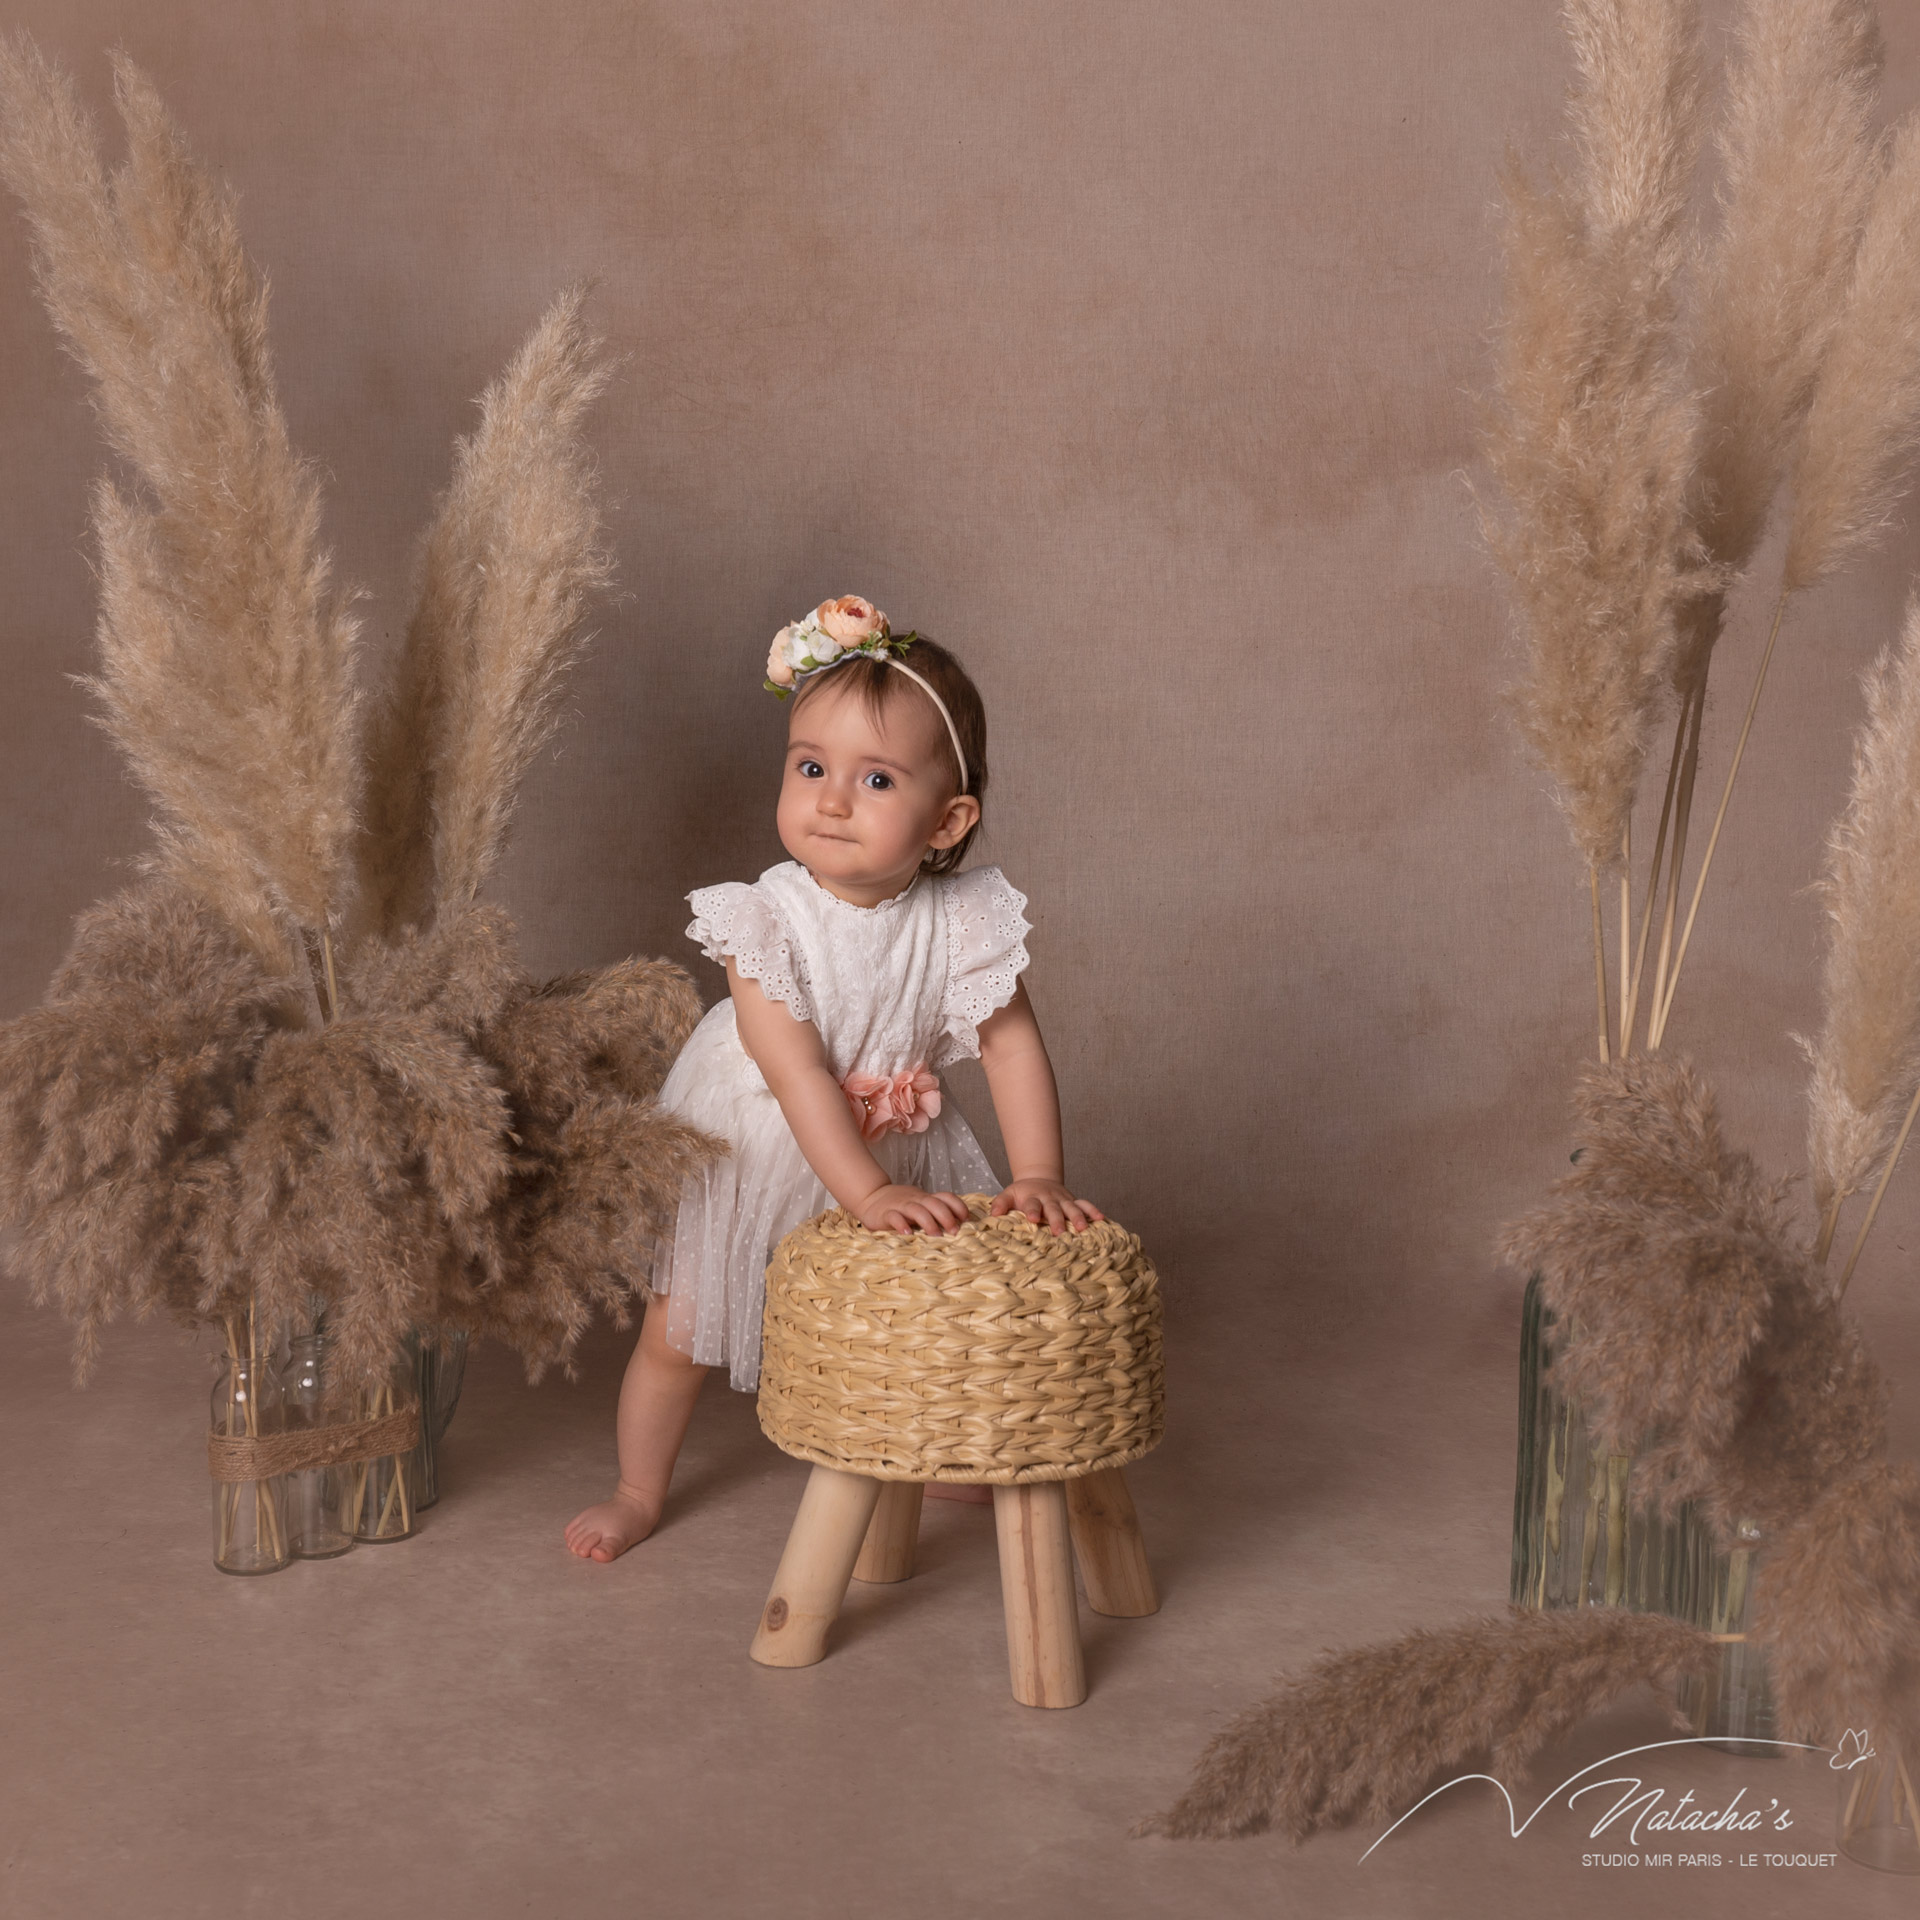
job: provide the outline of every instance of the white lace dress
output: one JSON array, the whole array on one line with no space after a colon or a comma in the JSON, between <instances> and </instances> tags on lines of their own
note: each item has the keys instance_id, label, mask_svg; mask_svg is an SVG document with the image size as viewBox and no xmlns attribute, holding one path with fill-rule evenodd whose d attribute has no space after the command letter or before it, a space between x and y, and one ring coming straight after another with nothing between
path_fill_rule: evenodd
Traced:
<instances>
[{"instance_id":1,"label":"white lace dress","mask_svg":"<svg viewBox=\"0 0 1920 1920\"><path fill-rule=\"evenodd\" d=\"M796 862L768 869L756 883L728 883L694 890L688 937L818 1029L832 1073L843 1082L862 1075L897 1086L979 1052L976 1026L1010 999L1027 963L1025 900L993 866L945 876L919 876L902 894L871 909L853 905L826 891ZM751 1391L758 1385L765 1270L773 1249L790 1229L835 1203L806 1160L765 1080L738 1040L733 1002L725 997L703 1017L662 1084L660 1104L729 1143L731 1151L687 1179L671 1236L652 1263L651 1290L664 1297L668 1343L700 1363L728 1366L733 1387ZM1000 1183L956 1105L944 1099L921 1131L887 1131L866 1141L890 1179L935 1191L997 1191Z\"/></svg>"}]
</instances>

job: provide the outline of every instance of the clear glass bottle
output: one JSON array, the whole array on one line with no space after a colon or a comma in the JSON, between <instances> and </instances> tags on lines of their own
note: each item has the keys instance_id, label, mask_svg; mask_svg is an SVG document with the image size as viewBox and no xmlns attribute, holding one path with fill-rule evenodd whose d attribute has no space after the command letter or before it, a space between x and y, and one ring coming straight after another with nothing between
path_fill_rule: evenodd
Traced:
<instances>
[{"instance_id":1,"label":"clear glass bottle","mask_svg":"<svg viewBox=\"0 0 1920 1920\"><path fill-rule=\"evenodd\" d=\"M413 1443L401 1451L355 1464L350 1501L355 1537L362 1542L384 1542L408 1538L416 1529L417 1519L415 1458L428 1429L424 1420ZM385 1373L362 1387L357 1412L361 1419L378 1419L419 1407L417 1354L404 1344Z\"/></svg>"},{"instance_id":2,"label":"clear glass bottle","mask_svg":"<svg viewBox=\"0 0 1920 1920\"><path fill-rule=\"evenodd\" d=\"M1765 1543L1761 1528L1753 1521L1738 1521L1732 1546L1720 1549L1704 1519L1690 1503L1680 1512L1686 1573L1678 1613L1722 1642L1719 1663L1708 1674L1683 1679L1678 1692L1678 1702L1696 1734L1729 1752L1755 1758L1776 1757L1786 1750L1771 1743L1776 1737L1774 1705L1764 1650L1750 1639L1757 1559Z\"/></svg>"},{"instance_id":3,"label":"clear glass bottle","mask_svg":"<svg viewBox=\"0 0 1920 1920\"><path fill-rule=\"evenodd\" d=\"M415 1328L408 1334L407 1347L415 1359L417 1392L422 1413L421 1441L413 1456L411 1490L417 1512L432 1506L438 1499L438 1446L453 1416L461 1392L469 1340L465 1331L443 1331Z\"/></svg>"},{"instance_id":4,"label":"clear glass bottle","mask_svg":"<svg viewBox=\"0 0 1920 1920\"><path fill-rule=\"evenodd\" d=\"M1665 1522L1630 1503L1633 1455L1608 1454L1592 1443L1580 1403L1560 1391L1554 1371L1553 1313L1544 1306L1540 1276L1531 1277L1524 1298L1520 1366L1520 1408L1510 1592L1513 1604L1536 1609L1604 1604L1651 1612L1674 1612L1681 1581L1682 1533L1680 1522Z\"/></svg>"},{"instance_id":5,"label":"clear glass bottle","mask_svg":"<svg viewBox=\"0 0 1920 1920\"><path fill-rule=\"evenodd\" d=\"M212 1485L214 1564L223 1572L245 1575L271 1572L286 1566L291 1559L285 1476L245 1480L215 1480ZM210 1398L210 1432L229 1439L261 1439L284 1431L284 1401L271 1359L261 1354L250 1333L245 1346L232 1339Z\"/></svg>"},{"instance_id":6,"label":"clear glass bottle","mask_svg":"<svg viewBox=\"0 0 1920 1920\"><path fill-rule=\"evenodd\" d=\"M297 1558L320 1559L335 1557L351 1549L355 1540L352 1502L356 1491L356 1472L352 1464L335 1464L287 1474L291 1550ZM328 1356L331 1343L321 1325L309 1335L293 1337L281 1377L287 1430L306 1432L343 1424L353 1416L350 1397L329 1398Z\"/></svg>"},{"instance_id":7,"label":"clear glass bottle","mask_svg":"<svg viewBox=\"0 0 1920 1920\"><path fill-rule=\"evenodd\" d=\"M1920 1874L1920 1793L1916 1792L1913 1768L1898 1745L1890 1740L1882 1748L1867 1729L1845 1732L1830 1764L1838 1773L1837 1837L1840 1850L1854 1861L1878 1870L1909 1875Z\"/></svg>"}]
</instances>

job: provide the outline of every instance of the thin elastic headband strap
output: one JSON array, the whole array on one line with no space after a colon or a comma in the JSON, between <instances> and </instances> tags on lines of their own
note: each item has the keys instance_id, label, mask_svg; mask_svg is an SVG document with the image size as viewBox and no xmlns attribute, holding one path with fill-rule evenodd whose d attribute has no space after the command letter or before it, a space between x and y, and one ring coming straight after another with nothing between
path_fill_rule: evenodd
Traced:
<instances>
[{"instance_id":1,"label":"thin elastic headband strap","mask_svg":"<svg viewBox=\"0 0 1920 1920\"><path fill-rule=\"evenodd\" d=\"M961 791L965 793L970 783L970 775L955 723L944 700L927 680L889 652L885 656L891 665L921 686L933 701L945 724L961 775Z\"/></svg>"}]
</instances>

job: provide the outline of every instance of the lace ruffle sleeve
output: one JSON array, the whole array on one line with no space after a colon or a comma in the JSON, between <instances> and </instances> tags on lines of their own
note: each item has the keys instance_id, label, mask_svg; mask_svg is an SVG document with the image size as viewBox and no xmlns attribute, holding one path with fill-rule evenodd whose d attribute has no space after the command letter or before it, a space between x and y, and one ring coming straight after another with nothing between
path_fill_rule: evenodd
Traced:
<instances>
[{"instance_id":1,"label":"lace ruffle sleeve","mask_svg":"<svg viewBox=\"0 0 1920 1920\"><path fill-rule=\"evenodd\" d=\"M1030 963L1024 936L1032 929L1023 912L1028 898L1010 885L997 867L981 867L952 877L947 890L948 981L945 1005L945 1041L936 1064L979 1056L978 1025L1013 998L1019 973Z\"/></svg>"},{"instance_id":2,"label":"lace ruffle sleeve","mask_svg":"<svg viewBox=\"0 0 1920 1920\"><path fill-rule=\"evenodd\" d=\"M784 1003L798 1019L813 1020L812 1004L802 983L791 936L779 912L753 884L729 882L694 890L687 897L695 917L685 932L709 959L723 962L730 957L739 976L755 981L767 997Z\"/></svg>"}]
</instances>

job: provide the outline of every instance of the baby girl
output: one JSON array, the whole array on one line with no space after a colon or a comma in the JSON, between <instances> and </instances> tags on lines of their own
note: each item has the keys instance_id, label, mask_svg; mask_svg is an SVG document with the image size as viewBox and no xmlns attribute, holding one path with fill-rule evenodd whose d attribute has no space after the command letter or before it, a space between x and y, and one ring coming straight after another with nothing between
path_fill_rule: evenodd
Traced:
<instances>
[{"instance_id":1,"label":"baby girl","mask_svg":"<svg viewBox=\"0 0 1920 1920\"><path fill-rule=\"evenodd\" d=\"M747 883L696 889L689 935L726 968L730 994L700 1022L661 1088L661 1104L728 1144L730 1151L687 1179L671 1238L655 1259L647 1309L619 1399L617 1489L565 1529L573 1553L604 1563L645 1538L658 1521L676 1457L708 1368L725 1364L736 1389L758 1386L765 1269L774 1246L795 1226L836 1202L872 1230L939 1235L965 1223L964 1193L993 1190L995 1175L957 1107L943 1099L935 1069L960 1058L981 1057L1013 1176L991 1207L1064 1232L1105 1217L1065 1187L1057 1087L1025 986L1024 899L993 866L957 872L980 821L987 777L985 715L978 691L951 652L915 634L891 635L886 617L858 596L842 596L780 632L769 657L767 687L793 704L776 827L792 860Z\"/></svg>"}]
</instances>

